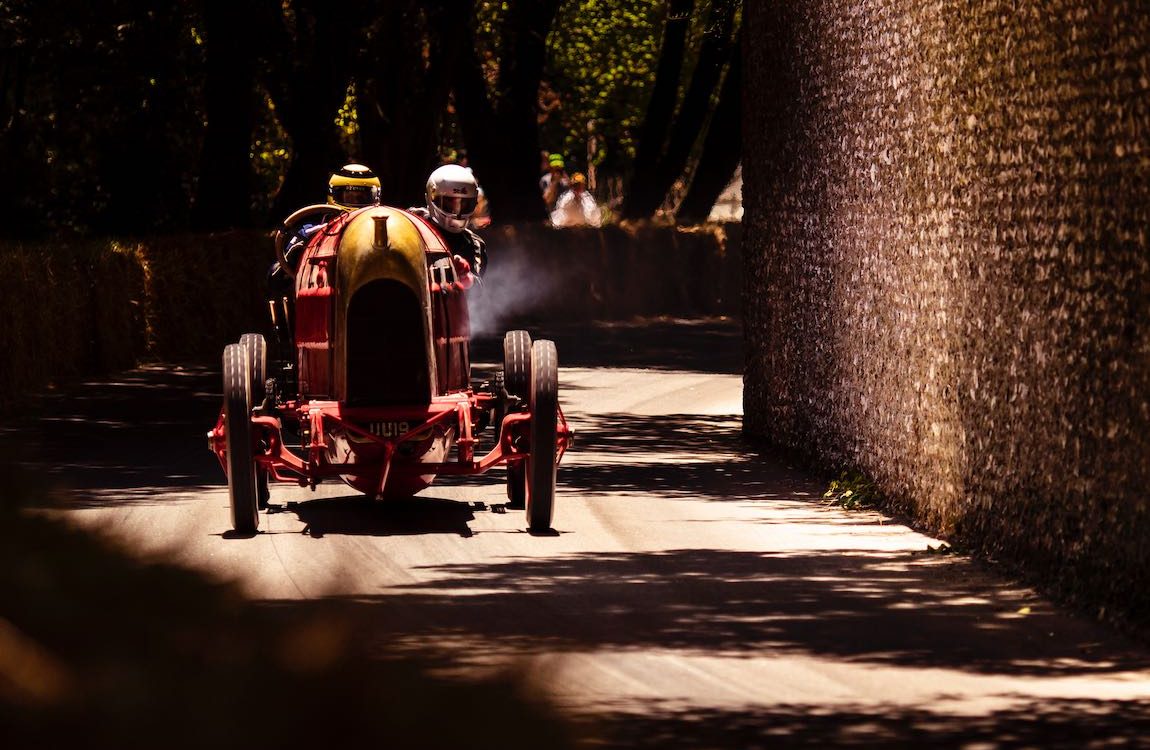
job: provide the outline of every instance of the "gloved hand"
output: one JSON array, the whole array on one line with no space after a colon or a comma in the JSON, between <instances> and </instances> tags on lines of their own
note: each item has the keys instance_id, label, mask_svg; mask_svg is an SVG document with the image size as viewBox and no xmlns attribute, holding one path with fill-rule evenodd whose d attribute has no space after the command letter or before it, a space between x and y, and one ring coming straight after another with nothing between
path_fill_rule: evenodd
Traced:
<instances>
[{"instance_id":1,"label":"gloved hand","mask_svg":"<svg viewBox=\"0 0 1150 750\"><path fill-rule=\"evenodd\" d=\"M471 287L476 277L472 273L471 265L468 260L459 255L453 255L452 260L458 284L461 288L466 289Z\"/></svg>"}]
</instances>

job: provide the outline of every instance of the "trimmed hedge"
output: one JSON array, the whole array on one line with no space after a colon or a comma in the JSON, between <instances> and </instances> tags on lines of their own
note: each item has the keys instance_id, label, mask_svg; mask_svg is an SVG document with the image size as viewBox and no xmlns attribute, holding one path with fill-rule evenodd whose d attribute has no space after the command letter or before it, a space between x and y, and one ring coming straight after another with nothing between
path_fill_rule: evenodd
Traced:
<instances>
[{"instance_id":1,"label":"trimmed hedge","mask_svg":"<svg viewBox=\"0 0 1150 750\"><path fill-rule=\"evenodd\" d=\"M183 361L212 361L223 344L251 327L262 309L262 279L268 265L270 242L258 233L240 233L134 242L94 241L0 246L0 276L10 281L2 302L4 324L0 328L0 410L7 410L23 395L54 381L127 369L146 357Z\"/></svg>"},{"instance_id":2,"label":"trimmed hedge","mask_svg":"<svg viewBox=\"0 0 1150 750\"><path fill-rule=\"evenodd\" d=\"M130 367L144 359L192 363L217 363L224 343L236 340L244 332L265 330L264 288L274 249L267 233L238 231L211 235L155 238L133 242L92 241L34 245L0 245L0 277L10 281L0 303L0 351L0 411L9 410L19 397L58 379L106 373ZM473 295L473 318L480 333L525 320L617 318L638 315L734 314L739 305L738 225L689 229L654 227L557 230L542 226L503 226L486 231L492 269Z\"/></svg>"},{"instance_id":3,"label":"trimmed hedge","mask_svg":"<svg viewBox=\"0 0 1150 750\"><path fill-rule=\"evenodd\" d=\"M665 315L670 316L736 315L741 307L741 225L730 224L683 228L652 226L558 229L539 225L497 226L484 233L491 257L490 269L471 302L473 327L480 332L498 332L514 324L551 320L625 319L635 316Z\"/></svg>"},{"instance_id":4,"label":"trimmed hedge","mask_svg":"<svg viewBox=\"0 0 1150 750\"><path fill-rule=\"evenodd\" d=\"M748 355L745 394L746 430L826 464L858 468L873 477L893 503L923 523L985 554L1013 560L1070 595L1150 624L1150 503L1150 247L1150 8L1136 0L966 3L830 0L818 3L749 3L744 132L762 135L748 143L745 200Z\"/></svg>"},{"instance_id":5,"label":"trimmed hedge","mask_svg":"<svg viewBox=\"0 0 1150 750\"><path fill-rule=\"evenodd\" d=\"M3 296L3 323L0 328L0 407L10 406L20 395L51 380L130 367L143 350L143 272L136 247L113 242L70 245L10 246L0 253L0 277L8 281Z\"/></svg>"}]
</instances>

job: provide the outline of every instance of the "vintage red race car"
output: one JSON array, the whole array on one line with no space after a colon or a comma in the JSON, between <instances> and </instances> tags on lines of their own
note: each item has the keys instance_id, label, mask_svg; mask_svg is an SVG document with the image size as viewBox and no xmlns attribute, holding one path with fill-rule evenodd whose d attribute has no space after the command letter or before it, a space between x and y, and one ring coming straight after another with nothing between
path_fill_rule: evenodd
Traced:
<instances>
[{"instance_id":1,"label":"vintage red race car","mask_svg":"<svg viewBox=\"0 0 1150 750\"><path fill-rule=\"evenodd\" d=\"M268 344L261 334L247 334L223 349L223 406L208 442L227 474L233 529L242 534L254 534L269 496L269 480L314 487L323 480L337 478L370 497L382 499L409 497L430 485L437 475L474 475L505 465L509 508L523 507L532 533L550 530L555 502L556 466L573 439L558 402L558 368L555 344L516 329L505 334L502 369L476 389L472 386L467 292L474 280L467 268L452 257L436 228L419 216L396 208L376 206L348 212L326 204L298 210L284 225L298 226L303 219L316 226L297 264L284 257L284 231L276 239L282 266L294 272L294 298L271 303L278 330L287 331L287 355L269 365ZM489 426L493 432L488 449L479 455L479 435Z\"/></svg>"}]
</instances>

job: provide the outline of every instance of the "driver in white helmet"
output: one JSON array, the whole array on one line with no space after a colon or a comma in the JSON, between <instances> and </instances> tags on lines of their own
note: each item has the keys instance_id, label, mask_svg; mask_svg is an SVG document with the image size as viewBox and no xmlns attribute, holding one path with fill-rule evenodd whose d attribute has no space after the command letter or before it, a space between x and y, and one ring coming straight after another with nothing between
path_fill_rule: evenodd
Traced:
<instances>
[{"instance_id":1,"label":"driver in white helmet","mask_svg":"<svg viewBox=\"0 0 1150 750\"><path fill-rule=\"evenodd\" d=\"M430 220L438 227L450 252L466 261L471 271L478 276L484 272L487 264L487 255L484 241L467 226L477 208L479 196L479 187L475 178L469 169L455 164L440 166L430 174L426 186L426 207L411 208L411 212Z\"/></svg>"}]
</instances>

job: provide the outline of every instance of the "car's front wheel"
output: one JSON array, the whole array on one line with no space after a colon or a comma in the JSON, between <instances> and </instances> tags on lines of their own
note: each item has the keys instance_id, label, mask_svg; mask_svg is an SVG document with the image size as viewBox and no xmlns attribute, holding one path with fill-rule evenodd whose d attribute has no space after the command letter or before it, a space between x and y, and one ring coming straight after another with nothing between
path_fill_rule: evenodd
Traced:
<instances>
[{"instance_id":1,"label":"car's front wheel","mask_svg":"<svg viewBox=\"0 0 1150 750\"><path fill-rule=\"evenodd\" d=\"M251 391L253 404L262 402L264 395L265 383L267 376L267 344L263 335L256 333L246 333L241 336L239 343L246 349L249 359L251 382Z\"/></svg>"},{"instance_id":2,"label":"car's front wheel","mask_svg":"<svg viewBox=\"0 0 1150 750\"><path fill-rule=\"evenodd\" d=\"M558 397L558 367L555 343L546 339L532 343L531 353L530 402L531 424L529 454L526 463L527 485L527 515L529 527L532 532L550 531L553 514L556 484Z\"/></svg>"},{"instance_id":3,"label":"car's front wheel","mask_svg":"<svg viewBox=\"0 0 1150 750\"><path fill-rule=\"evenodd\" d=\"M268 366L268 349L266 341L263 335L256 333L246 333L241 336L239 343L247 350L251 379L251 393L253 406L260 404L264 401ZM255 470L256 477L258 509L267 509L270 498L269 480L267 471L257 466Z\"/></svg>"},{"instance_id":4,"label":"car's front wheel","mask_svg":"<svg viewBox=\"0 0 1150 750\"><path fill-rule=\"evenodd\" d=\"M529 333L524 330L513 330L506 333L504 339L504 370L505 388L509 394L526 399L529 395L532 361L532 343Z\"/></svg>"},{"instance_id":5,"label":"car's front wheel","mask_svg":"<svg viewBox=\"0 0 1150 750\"><path fill-rule=\"evenodd\" d=\"M255 534L259 523L256 468L253 455L251 414L252 406L250 360L247 347L241 344L233 344L225 347L223 358L224 392L224 416L226 435L226 457L229 497L232 515L232 524L235 531L242 534Z\"/></svg>"}]
</instances>

